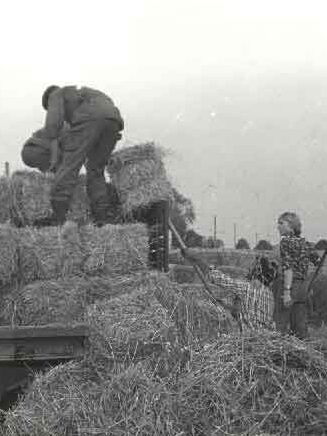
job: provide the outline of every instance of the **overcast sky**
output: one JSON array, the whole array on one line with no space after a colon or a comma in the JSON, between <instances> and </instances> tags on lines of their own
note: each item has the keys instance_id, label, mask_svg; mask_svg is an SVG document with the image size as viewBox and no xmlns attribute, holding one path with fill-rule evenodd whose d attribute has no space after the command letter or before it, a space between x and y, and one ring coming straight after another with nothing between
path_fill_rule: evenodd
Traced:
<instances>
[{"instance_id":1,"label":"overcast sky","mask_svg":"<svg viewBox=\"0 0 327 436\"><path fill-rule=\"evenodd\" d=\"M92 86L108 93L120 108L126 122L126 129L120 147L153 139L168 150L167 169L177 188L193 200L198 218L194 228L204 234L212 234L213 216L217 215L218 235L229 244L233 241L233 224L237 223L237 236L247 237L253 245L256 236L277 241L276 220L279 214L288 209L297 211L303 219L305 236L314 240L327 236L327 126L327 2L311 0L180 0L60 1L10 1L1 3L0 24L1 51L0 56L0 162L9 161L12 169L21 168L20 152L23 141L42 125L45 117L40 102L43 89L51 83L62 85L71 84Z\"/></svg>"}]
</instances>

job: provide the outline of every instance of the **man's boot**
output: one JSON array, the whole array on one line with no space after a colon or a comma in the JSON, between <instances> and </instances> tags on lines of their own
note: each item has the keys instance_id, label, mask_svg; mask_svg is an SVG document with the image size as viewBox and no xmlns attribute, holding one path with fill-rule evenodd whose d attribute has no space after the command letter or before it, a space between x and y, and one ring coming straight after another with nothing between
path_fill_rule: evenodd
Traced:
<instances>
[{"instance_id":1,"label":"man's boot","mask_svg":"<svg viewBox=\"0 0 327 436\"><path fill-rule=\"evenodd\" d=\"M100 206L98 205L92 208L92 210L93 220L95 225L99 227L101 227L107 224L115 224L116 220L114 215L107 206Z\"/></svg>"},{"instance_id":2,"label":"man's boot","mask_svg":"<svg viewBox=\"0 0 327 436\"><path fill-rule=\"evenodd\" d=\"M59 226L64 224L66 217L67 212L69 207L69 203L65 201L60 201L52 200L51 202L52 210L53 210L52 214L48 216L34 221L33 225L36 227Z\"/></svg>"},{"instance_id":3,"label":"man's boot","mask_svg":"<svg viewBox=\"0 0 327 436\"><path fill-rule=\"evenodd\" d=\"M66 201L59 201L53 200L52 199L51 204L53 210L53 214L54 220L58 223L54 225L60 225L64 224L69 207L69 203Z\"/></svg>"}]
</instances>

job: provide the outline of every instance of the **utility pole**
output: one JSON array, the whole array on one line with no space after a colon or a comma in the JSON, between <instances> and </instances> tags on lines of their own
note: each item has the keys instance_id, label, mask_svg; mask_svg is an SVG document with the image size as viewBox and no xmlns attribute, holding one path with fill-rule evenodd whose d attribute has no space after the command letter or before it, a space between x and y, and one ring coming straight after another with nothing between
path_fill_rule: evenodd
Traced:
<instances>
[{"instance_id":1,"label":"utility pole","mask_svg":"<svg viewBox=\"0 0 327 436\"><path fill-rule=\"evenodd\" d=\"M213 233L214 244L216 247L217 233L217 218L218 217L214 216L214 235Z\"/></svg>"},{"instance_id":2,"label":"utility pole","mask_svg":"<svg viewBox=\"0 0 327 436\"><path fill-rule=\"evenodd\" d=\"M9 162L6 161L5 164L5 176L8 177L9 177L10 173Z\"/></svg>"},{"instance_id":3,"label":"utility pole","mask_svg":"<svg viewBox=\"0 0 327 436\"><path fill-rule=\"evenodd\" d=\"M234 248L236 248L236 223L234 223Z\"/></svg>"},{"instance_id":4,"label":"utility pole","mask_svg":"<svg viewBox=\"0 0 327 436\"><path fill-rule=\"evenodd\" d=\"M256 231L255 236L255 245L257 245L258 241L258 234Z\"/></svg>"}]
</instances>

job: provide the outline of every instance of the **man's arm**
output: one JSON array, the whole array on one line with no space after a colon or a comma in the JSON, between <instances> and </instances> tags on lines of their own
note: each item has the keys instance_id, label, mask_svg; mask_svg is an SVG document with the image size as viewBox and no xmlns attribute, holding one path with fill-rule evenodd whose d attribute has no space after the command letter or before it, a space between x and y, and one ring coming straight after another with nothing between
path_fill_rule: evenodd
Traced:
<instances>
[{"instance_id":1,"label":"man's arm","mask_svg":"<svg viewBox=\"0 0 327 436\"><path fill-rule=\"evenodd\" d=\"M45 128L47 135L51 141L50 146L51 153L50 164L50 171L56 171L59 160L59 150L58 137L64 125L65 118L64 107L64 100L62 90L58 89L60 90L55 91L50 95L49 100L48 107L45 124Z\"/></svg>"},{"instance_id":2,"label":"man's arm","mask_svg":"<svg viewBox=\"0 0 327 436\"><path fill-rule=\"evenodd\" d=\"M48 108L45 123L45 128L48 138L52 140L58 137L60 132L63 127L65 119L64 104L64 99L63 94L61 89L57 90L50 94L48 105Z\"/></svg>"}]
</instances>

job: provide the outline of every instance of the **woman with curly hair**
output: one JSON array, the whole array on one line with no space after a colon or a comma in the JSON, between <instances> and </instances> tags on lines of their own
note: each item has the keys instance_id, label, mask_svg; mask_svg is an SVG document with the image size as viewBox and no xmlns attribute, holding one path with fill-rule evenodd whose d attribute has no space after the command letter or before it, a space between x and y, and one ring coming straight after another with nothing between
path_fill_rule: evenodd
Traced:
<instances>
[{"instance_id":1,"label":"woman with curly hair","mask_svg":"<svg viewBox=\"0 0 327 436\"><path fill-rule=\"evenodd\" d=\"M309 243L301 234L302 227L300 219L297 214L290 212L284 212L278 219L278 229L281 237L280 244L281 278L278 282L276 293L277 295L276 302L278 306L276 321L277 328L284 333L291 333L302 339L306 338L308 333L307 322L307 285L308 271L310 263L317 265L320 259L317 253L312 250Z\"/></svg>"}]
</instances>

